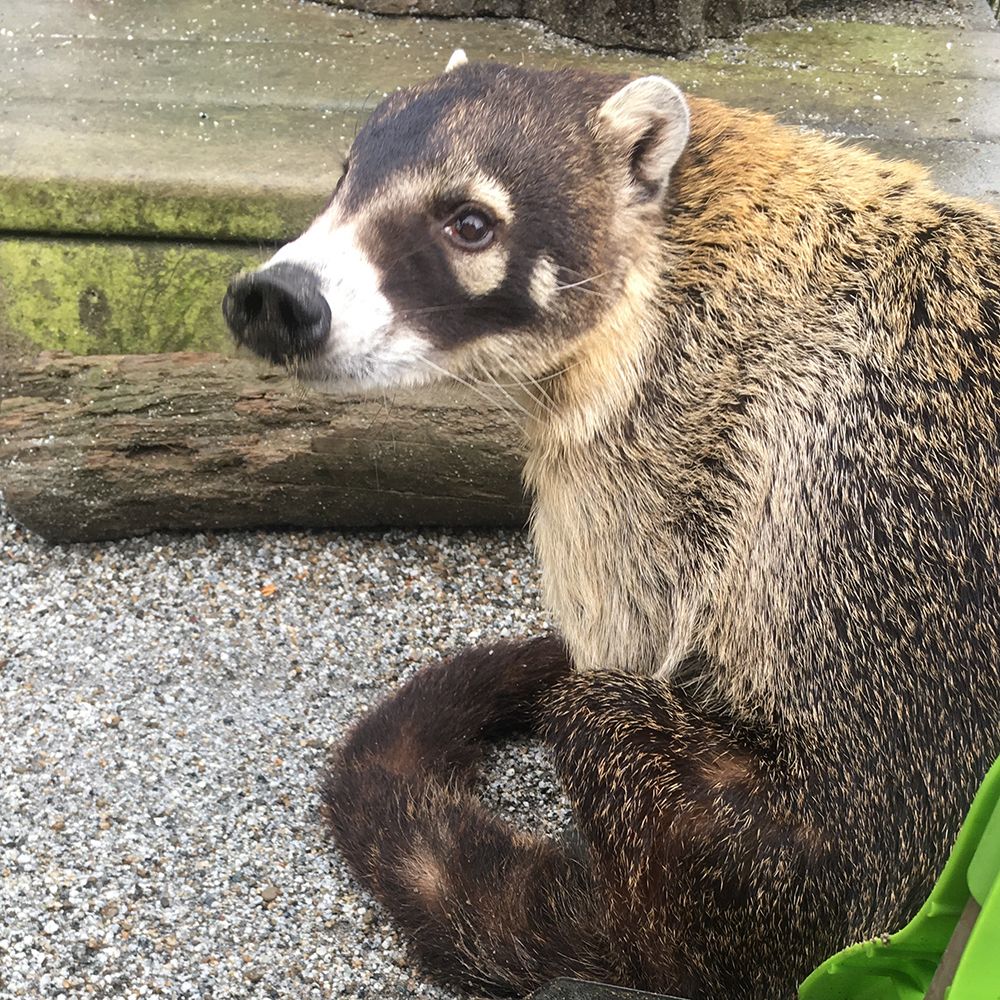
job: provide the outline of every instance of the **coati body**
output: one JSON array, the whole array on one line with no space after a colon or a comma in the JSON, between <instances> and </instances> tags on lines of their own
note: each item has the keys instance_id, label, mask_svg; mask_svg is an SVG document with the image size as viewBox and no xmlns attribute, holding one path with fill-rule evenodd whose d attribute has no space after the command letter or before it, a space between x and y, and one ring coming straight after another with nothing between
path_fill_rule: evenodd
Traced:
<instances>
[{"instance_id":1,"label":"coati body","mask_svg":"<svg viewBox=\"0 0 1000 1000\"><path fill-rule=\"evenodd\" d=\"M921 170L779 126L769 117L684 97L667 81L459 64L437 80L387 98L360 132L333 200L311 228L258 272L233 281L225 308L237 338L316 385L387 387L453 376L519 382L529 412L526 480L534 494L533 534L558 635L473 649L420 673L359 723L336 754L325 789L333 835L352 869L400 922L430 970L480 991L522 994L556 975L579 975L704 1000L773 1000L794 995L797 982L826 955L851 942L897 928L913 914L939 872L976 786L1000 750L1000 471L1000 219L989 210L934 190ZM578 836L559 843L514 830L487 812L475 795L475 768L488 741L524 730L547 742L574 808Z\"/></svg>"}]
</instances>

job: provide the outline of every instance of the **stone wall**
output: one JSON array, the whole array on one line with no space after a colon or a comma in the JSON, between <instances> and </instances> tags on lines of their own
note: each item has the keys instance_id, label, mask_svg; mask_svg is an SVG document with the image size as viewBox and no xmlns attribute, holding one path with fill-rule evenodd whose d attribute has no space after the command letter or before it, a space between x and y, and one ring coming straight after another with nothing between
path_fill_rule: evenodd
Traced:
<instances>
[{"instance_id":1,"label":"stone wall","mask_svg":"<svg viewBox=\"0 0 1000 1000\"><path fill-rule=\"evenodd\" d=\"M676 53L701 45L708 38L735 35L746 25L761 19L785 14L797 7L801 0L414 0L320 0L334 5L382 14L412 14L450 17L487 15L538 20L556 32L600 45L619 46Z\"/></svg>"}]
</instances>

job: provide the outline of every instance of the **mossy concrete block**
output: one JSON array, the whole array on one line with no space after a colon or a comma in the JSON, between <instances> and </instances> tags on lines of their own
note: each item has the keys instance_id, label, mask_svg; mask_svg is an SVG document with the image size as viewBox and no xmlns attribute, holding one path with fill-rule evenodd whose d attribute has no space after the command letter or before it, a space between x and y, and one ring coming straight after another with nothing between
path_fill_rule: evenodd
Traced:
<instances>
[{"instance_id":1,"label":"mossy concrete block","mask_svg":"<svg viewBox=\"0 0 1000 1000\"><path fill-rule=\"evenodd\" d=\"M619 50L594 50L548 35L537 25L512 21L379 18L288 0L237 6L222 0L177 0L169 5L120 0L113 5L41 4L34 0L4 0L0 41L0 231L233 240L282 240L299 231L328 198L356 129L383 94L439 73L454 47L464 46L472 59L499 59L541 67L580 66L615 73L663 73L693 92L774 112L787 121L850 136L929 141L994 143L1000 129L1000 56L997 32L804 21L798 30L750 32L740 44L682 60ZM601 5L578 4L589 17Z\"/></svg>"},{"instance_id":2,"label":"mossy concrete block","mask_svg":"<svg viewBox=\"0 0 1000 1000\"><path fill-rule=\"evenodd\" d=\"M41 166L0 175L0 232L56 232L68 235L107 235L117 237L142 237L164 235L171 238L241 241L280 240L300 232L317 212L316 191L300 193L263 184L250 188L242 177L234 184L200 185L150 177L130 184L129 179L95 175L92 161L87 171L68 170L48 177ZM39 142L39 154L45 143Z\"/></svg>"},{"instance_id":3,"label":"mossy concrete block","mask_svg":"<svg viewBox=\"0 0 1000 1000\"><path fill-rule=\"evenodd\" d=\"M814 21L797 30L776 30L756 31L747 36L741 54L748 63L775 68L784 67L840 74L873 74L888 78L911 75L933 79L956 78L1000 80L1000 31L959 31L953 28L846 22ZM727 61L725 54L717 53L706 58L709 63Z\"/></svg>"},{"instance_id":4,"label":"mossy concrete block","mask_svg":"<svg viewBox=\"0 0 1000 1000\"><path fill-rule=\"evenodd\" d=\"M41 4L36 0L3 0L0 45L0 325L8 343L89 352L226 347L217 305L228 277L268 246L298 234L329 197L354 134L370 109L388 91L440 72L453 48L463 46L473 59L498 59L547 68L576 65L614 73L667 74L689 92L772 112L783 120L924 162L944 188L1000 204L1000 36L997 32L812 21L791 30L749 32L741 42L682 60L621 50L594 51L523 22L369 17L319 4L280 0L244 6L221 0L177 0L168 5L121 0L112 5ZM605 8L578 3L584 17ZM77 237L57 246L56 235Z\"/></svg>"},{"instance_id":5,"label":"mossy concrete block","mask_svg":"<svg viewBox=\"0 0 1000 1000\"><path fill-rule=\"evenodd\" d=\"M54 101L0 95L0 231L243 241L283 240L301 231L330 194L340 172L342 158L357 127L360 114L289 108L225 109L209 105L208 113L187 107L120 106L93 99Z\"/></svg>"},{"instance_id":6,"label":"mossy concrete block","mask_svg":"<svg viewBox=\"0 0 1000 1000\"><path fill-rule=\"evenodd\" d=\"M232 342L223 322L219 305L229 278L240 269L255 265L263 258L254 248L179 244L25 238L0 238L0 327L23 348L27 342L39 349L59 349L81 354L133 353L187 350L227 350Z\"/></svg>"}]
</instances>

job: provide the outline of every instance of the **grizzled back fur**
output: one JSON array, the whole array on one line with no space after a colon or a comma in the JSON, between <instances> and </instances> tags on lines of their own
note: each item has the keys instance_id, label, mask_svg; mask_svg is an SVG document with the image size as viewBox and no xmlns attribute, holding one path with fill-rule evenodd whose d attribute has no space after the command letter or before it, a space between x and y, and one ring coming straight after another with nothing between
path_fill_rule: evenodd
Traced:
<instances>
[{"instance_id":1,"label":"grizzled back fur","mask_svg":"<svg viewBox=\"0 0 1000 1000\"><path fill-rule=\"evenodd\" d=\"M359 136L346 178L323 217L279 258L318 275L335 318L368 303L382 325L335 319L302 347L284 330L282 356L312 382L393 385L435 377L521 374L529 418L526 478L535 496L532 531L559 637L475 649L420 674L359 723L335 757L326 790L331 829L351 867L401 922L431 970L479 990L524 993L553 975L576 974L708 1000L773 1000L794 995L796 983L829 952L899 926L913 913L938 874L975 788L1000 750L1000 220L993 211L935 190L922 170L779 126L769 117L683 97L668 82L460 66L436 82L392 96ZM476 799L474 777L485 741L527 730L548 743L573 805L579 836L563 843L526 835L493 818ZM351 237L369 262L355 284L332 281L323 247ZM244 339L266 356L272 328L251 316Z\"/></svg>"}]
</instances>

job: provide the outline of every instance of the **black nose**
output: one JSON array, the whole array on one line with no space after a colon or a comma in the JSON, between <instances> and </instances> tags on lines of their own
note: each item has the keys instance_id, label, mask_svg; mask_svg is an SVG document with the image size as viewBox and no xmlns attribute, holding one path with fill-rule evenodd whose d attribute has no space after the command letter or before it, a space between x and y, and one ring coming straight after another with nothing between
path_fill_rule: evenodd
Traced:
<instances>
[{"instance_id":1,"label":"black nose","mask_svg":"<svg viewBox=\"0 0 1000 1000\"><path fill-rule=\"evenodd\" d=\"M237 342L248 347L263 358L279 365L294 359L304 359L316 354L327 338L331 322L330 308L322 292L318 275L303 265L287 262L281 262L252 273L235 278L230 284L222 304L223 314Z\"/></svg>"}]
</instances>

